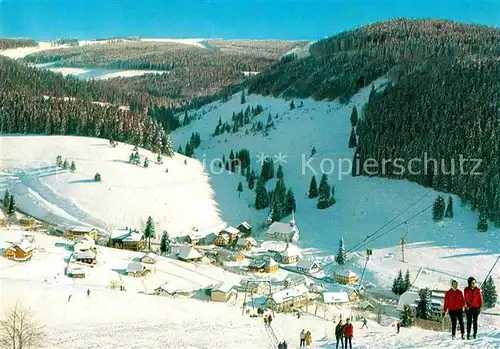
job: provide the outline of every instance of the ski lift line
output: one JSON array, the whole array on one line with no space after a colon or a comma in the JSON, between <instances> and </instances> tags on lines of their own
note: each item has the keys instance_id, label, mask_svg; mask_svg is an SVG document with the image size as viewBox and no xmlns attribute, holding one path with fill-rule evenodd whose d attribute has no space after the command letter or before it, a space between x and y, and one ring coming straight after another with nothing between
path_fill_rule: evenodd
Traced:
<instances>
[{"instance_id":1,"label":"ski lift line","mask_svg":"<svg viewBox=\"0 0 500 349\"><path fill-rule=\"evenodd\" d=\"M480 288L485 281L486 283L486 281L491 274L499 260L500 260L500 254L499 254L496 260L486 276L483 281L479 286Z\"/></svg>"}]
</instances>

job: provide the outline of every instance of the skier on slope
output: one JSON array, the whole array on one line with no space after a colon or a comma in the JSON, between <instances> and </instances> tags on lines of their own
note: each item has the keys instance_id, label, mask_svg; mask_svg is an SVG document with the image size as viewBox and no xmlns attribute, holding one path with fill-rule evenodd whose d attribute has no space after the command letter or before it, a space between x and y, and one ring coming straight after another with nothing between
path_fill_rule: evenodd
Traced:
<instances>
[{"instance_id":1,"label":"skier on slope","mask_svg":"<svg viewBox=\"0 0 500 349\"><path fill-rule=\"evenodd\" d=\"M368 330L367 323L367 319L365 318L363 318L363 324L361 328L362 330L365 326Z\"/></svg>"},{"instance_id":2,"label":"skier on slope","mask_svg":"<svg viewBox=\"0 0 500 349\"><path fill-rule=\"evenodd\" d=\"M461 335L461 339L465 339L464 332L463 311L465 307L465 302L464 297L461 290L457 288L459 283L455 280L452 280L451 284L451 288L445 293L444 308L443 307L444 312L450 316L452 325L452 339L455 339L457 323L457 319L460 326Z\"/></svg>"},{"instance_id":3,"label":"skier on slope","mask_svg":"<svg viewBox=\"0 0 500 349\"><path fill-rule=\"evenodd\" d=\"M87 292L87 297L89 297L90 293L90 289L88 289Z\"/></svg>"}]
</instances>

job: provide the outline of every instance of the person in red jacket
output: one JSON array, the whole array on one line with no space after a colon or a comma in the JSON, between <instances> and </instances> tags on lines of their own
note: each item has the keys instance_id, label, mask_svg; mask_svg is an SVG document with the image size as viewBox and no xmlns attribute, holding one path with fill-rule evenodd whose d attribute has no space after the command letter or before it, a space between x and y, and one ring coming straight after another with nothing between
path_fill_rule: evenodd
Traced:
<instances>
[{"instance_id":1,"label":"person in red jacket","mask_svg":"<svg viewBox=\"0 0 500 349\"><path fill-rule=\"evenodd\" d=\"M473 326L473 338L476 339L477 331L477 327L478 318L482 305L482 298L481 291L476 285L476 280L472 277L468 277L468 286L464 290L464 297L466 305L467 332L467 339L470 339L470 335L472 324Z\"/></svg>"},{"instance_id":2,"label":"person in red jacket","mask_svg":"<svg viewBox=\"0 0 500 349\"><path fill-rule=\"evenodd\" d=\"M347 349L347 345L349 342L349 345L350 349L352 349L352 344L353 330L353 326L350 322L349 318L346 319L346 323L344 326L344 331L345 345L345 349Z\"/></svg>"},{"instance_id":3,"label":"person in red jacket","mask_svg":"<svg viewBox=\"0 0 500 349\"><path fill-rule=\"evenodd\" d=\"M461 290L457 288L459 283L455 280L452 280L451 284L451 288L445 293L444 306L444 312L450 316L452 325L452 339L455 339L457 319L460 325L461 338L465 340L464 333L463 311L465 307L465 302L463 294Z\"/></svg>"}]
</instances>

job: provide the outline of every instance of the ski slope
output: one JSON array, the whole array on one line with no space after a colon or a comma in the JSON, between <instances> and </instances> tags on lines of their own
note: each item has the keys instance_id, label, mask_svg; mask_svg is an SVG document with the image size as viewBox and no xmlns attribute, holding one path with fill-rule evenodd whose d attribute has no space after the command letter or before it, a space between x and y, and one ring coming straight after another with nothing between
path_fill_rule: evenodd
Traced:
<instances>
[{"instance_id":1,"label":"ski slope","mask_svg":"<svg viewBox=\"0 0 500 349\"><path fill-rule=\"evenodd\" d=\"M382 286L389 286L400 269L410 269L411 275L416 276L421 267L428 267L416 281L415 286L447 288L452 277L462 280L473 274L479 281L485 277L500 251L500 230L491 224L488 233L478 233L476 227L478 215L467 206L461 205L459 197L453 195L455 217L437 224L432 221L432 209L416 215L433 203L438 194L447 195L404 180L391 180L374 177L352 177L348 164L353 158L353 149L347 148L351 129L350 118L352 107L356 106L361 117L362 107L367 101L371 86L360 90L346 106L336 102L320 102L302 99L303 107L299 108L301 100L295 100L295 109L290 111L290 100L252 95L247 96L245 105L240 103L240 94L236 94L226 103L215 102L193 113L191 124L172 133L175 144L186 144L193 132L200 133L201 143L194 156L203 162L209 174L223 218L233 225L247 219L256 228L264 226L269 210L254 210L255 192L249 190L244 177L221 169L216 165L224 155L227 160L231 149L235 152L243 148L250 150L251 168L260 173L262 154L271 157L275 163L275 175L279 162L283 165L285 184L293 189L297 203L296 220L301 233L299 246L319 259L329 259L338 252L339 237L344 237L347 249L360 244L347 265L360 275L365 262L364 248L373 248L373 256L367 266L365 281ZM306 198L313 173L319 183L322 171L327 173L329 182L335 186L337 204L323 211L316 208L317 200ZM261 104L265 111L253 119L238 132L212 136L219 119L231 122L232 113ZM266 136L261 132L254 135L250 130L252 123L261 120L265 126L270 112L276 127ZM408 234L405 249L405 262L401 262L400 238L407 234L403 223L408 220ZM363 245L365 238L396 217L379 234L388 233ZM499 266L492 274L500 288ZM375 82L376 89L382 89L386 79L380 79ZM240 198L236 189L241 180L244 190ZM267 183L266 189L274 189L275 178ZM309 161L312 147L317 149L317 154ZM404 214L398 215L415 202Z\"/></svg>"},{"instance_id":2,"label":"ski slope","mask_svg":"<svg viewBox=\"0 0 500 349\"><path fill-rule=\"evenodd\" d=\"M121 143L115 148L111 147L106 139L64 136L29 136L1 135L0 140L0 188L2 199L5 188L9 188L15 197L18 208L37 218L61 225L89 225L105 231L129 227L142 230L149 215L153 217L158 237L166 229L172 237L189 232L193 226L202 231L206 229L215 229L224 223L221 219L209 180L200 163L176 153L173 158L163 157L163 165L156 164L156 154L140 148L141 166L129 164L128 159L133 150L133 146ZM56 167L55 162L58 155L70 162L75 161L76 173ZM102 182L93 182L94 174L101 173ZM145 156L149 158L149 169L142 166Z\"/></svg>"}]
</instances>

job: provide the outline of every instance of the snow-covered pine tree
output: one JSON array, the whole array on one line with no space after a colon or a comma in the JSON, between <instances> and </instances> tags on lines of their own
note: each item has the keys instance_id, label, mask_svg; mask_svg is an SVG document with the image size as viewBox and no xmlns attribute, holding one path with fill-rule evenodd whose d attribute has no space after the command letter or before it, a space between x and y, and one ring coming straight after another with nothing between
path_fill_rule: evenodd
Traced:
<instances>
[{"instance_id":1,"label":"snow-covered pine tree","mask_svg":"<svg viewBox=\"0 0 500 349\"><path fill-rule=\"evenodd\" d=\"M240 102L241 104L245 104L246 102L245 91L243 88L242 90Z\"/></svg>"},{"instance_id":2,"label":"snow-covered pine tree","mask_svg":"<svg viewBox=\"0 0 500 349\"><path fill-rule=\"evenodd\" d=\"M347 259L345 249L344 239L342 236L339 242L339 249L337 254L335 258L336 263L339 265L343 265L346 263Z\"/></svg>"},{"instance_id":3,"label":"snow-covered pine tree","mask_svg":"<svg viewBox=\"0 0 500 349\"><path fill-rule=\"evenodd\" d=\"M311 179L309 191L308 197L311 198L316 198L318 195L318 189L316 179L314 175L313 175Z\"/></svg>"},{"instance_id":4,"label":"snow-covered pine tree","mask_svg":"<svg viewBox=\"0 0 500 349\"><path fill-rule=\"evenodd\" d=\"M161 240L160 245L160 251L162 254L169 253L170 251L170 245L169 236L167 231L163 231Z\"/></svg>"},{"instance_id":5,"label":"snow-covered pine tree","mask_svg":"<svg viewBox=\"0 0 500 349\"><path fill-rule=\"evenodd\" d=\"M396 294L396 295L400 295L404 293L405 291L405 283L403 278L402 271L400 270L397 277L394 280L392 288L392 292Z\"/></svg>"},{"instance_id":6,"label":"snow-covered pine tree","mask_svg":"<svg viewBox=\"0 0 500 349\"><path fill-rule=\"evenodd\" d=\"M428 287L419 291L419 298L417 306L417 318L423 319L426 320L430 318L431 313L432 309L431 306L431 293Z\"/></svg>"},{"instance_id":7,"label":"snow-covered pine tree","mask_svg":"<svg viewBox=\"0 0 500 349\"><path fill-rule=\"evenodd\" d=\"M352 110L350 119L352 127L355 127L357 125L358 119L358 115L356 106L354 106Z\"/></svg>"},{"instance_id":8,"label":"snow-covered pine tree","mask_svg":"<svg viewBox=\"0 0 500 349\"><path fill-rule=\"evenodd\" d=\"M98 173L96 173L94 177L94 182L99 182L103 179L101 179L101 175Z\"/></svg>"},{"instance_id":9,"label":"snow-covered pine tree","mask_svg":"<svg viewBox=\"0 0 500 349\"><path fill-rule=\"evenodd\" d=\"M491 275L483 282L483 283L481 287L482 290L483 302L486 309L495 307L498 297L494 281Z\"/></svg>"},{"instance_id":10,"label":"snow-covered pine tree","mask_svg":"<svg viewBox=\"0 0 500 349\"><path fill-rule=\"evenodd\" d=\"M66 170L67 169L69 168L69 164L67 160L64 160L62 167L62 168Z\"/></svg>"},{"instance_id":11,"label":"snow-covered pine tree","mask_svg":"<svg viewBox=\"0 0 500 349\"><path fill-rule=\"evenodd\" d=\"M76 170L76 166L74 161L72 161L70 166L70 170L71 172L75 172Z\"/></svg>"},{"instance_id":12,"label":"snow-covered pine tree","mask_svg":"<svg viewBox=\"0 0 500 349\"><path fill-rule=\"evenodd\" d=\"M155 238L155 230L154 223L151 216L149 216L146 223L144 233L144 238L148 239L148 247L150 251L151 249L151 238Z\"/></svg>"},{"instance_id":13,"label":"snow-covered pine tree","mask_svg":"<svg viewBox=\"0 0 500 349\"><path fill-rule=\"evenodd\" d=\"M293 99L290 104L290 110L296 109L295 108L295 104Z\"/></svg>"},{"instance_id":14,"label":"snow-covered pine tree","mask_svg":"<svg viewBox=\"0 0 500 349\"><path fill-rule=\"evenodd\" d=\"M162 164L163 162L161 153L158 153L157 158L157 164Z\"/></svg>"},{"instance_id":15,"label":"snow-covered pine tree","mask_svg":"<svg viewBox=\"0 0 500 349\"><path fill-rule=\"evenodd\" d=\"M56 158L56 166L59 167L62 165L62 159L61 155L58 155Z\"/></svg>"},{"instance_id":16,"label":"snow-covered pine tree","mask_svg":"<svg viewBox=\"0 0 500 349\"><path fill-rule=\"evenodd\" d=\"M447 218L453 218L454 214L453 207L453 200L451 196L449 196L445 214L444 217Z\"/></svg>"},{"instance_id":17,"label":"snow-covered pine tree","mask_svg":"<svg viewBox=\"0 0 500 349\"><path fill-rule=\"evenodd\" d=\"M261 177L259 177L257 181L256 188L256 192L255 207L258 211L259 210L263 209L269 206L269 203L267 191L265 187L265 180Z\"/></svg>"},{"instance_id":18,"label":"snow-covered pine tree","mask_svg":"<svg viewBox=\"0 0 500 349\"><path fill-rule=\"evenodd\" d=\"M274 164L273 160L269 158L265 158L262 165L261 173L261 177L263 177L265 181L266 181L273 178L274 176Z\"/></svg>"},{"instance_id":19,"label":"snow-covered pine tree","mask_svg":"<svg viewBox=\"0 0 500 349\"><path fill-rule=\"evenodd\" d=\"M410 327L412 326L414 321L414 317L413 312L409 305L406 305L405 303L403 311L400 316L401 326L406 327Z\"/></svg>"},{"instance_id":20,"label":"snow-covered pine tree","mask_svg":"<svg viewBox=\"0 0 500 349\"><path fill-rule=\"evenodd\" d=\"M8 210L10 203L10 193L9 189L6 189L4 196L3 202L3 206L5 210Z\"/></svg>"},{"instance_id":21,"label":"snow-covered pine tree","mask_svg":"<svg viewBox=\"0 0 500 349\"><path fill-rule=\"evenodd\" d=\"M411 286L411 281L409 269L407 269L404 279L404 292L409 291L409 290Z\"/></svg>"},{"instance_id":22,"label":"snow-covered pine tree","mask_svg":"<svg viewBox=\"0 0 500 349\"><path fill-rule=\"evenodd\" d=\"M11 194L10 196L8 209L7 212L10 216L11 215L15 213L16 205L15 200L13 195Z\"/></svg>"},{"instance_id":23,"label":"snow-covered pine tree","mask_svg":"<svg viewBox=\"0 0 500 349\"><path fill-rule=\"evenodd\" d=\"M278 200L274 199L276 198L274 195L270 212L271 222L279 222L282 217L281 214L281 209L279 206Z\"/></svg>"},{"instance_id":24,"label":"snow-covered pine tree","mask_svg":"<svg viewBox=\"0 0 500 349\"><path fill-rule=\"evenodd\" d=\"M237 188L238 193L238 197L240 197L241 193L242 191L243 193L243 186L241 181L240 181Z\"/></svg>"},{"instance_id":25,"label":"snow-covered pine tree","mask_svg":"<svg viewBox=\"0 0 500 349\"><path fill-rule=\"evenodd\" d=\"M481 212L479 215L478 223L477 226L477 230L480 232L486 232L488 229L488 221L485 214Z\"/></svg>"},{"instance_id":26,"label":"snow-covered pine tree","mask_svg":"<svg viewBox=\"0 0 500 349\"><path fill-rule=\"evenodd\" d=\"M144 168L148 168L149 166L149 161L147 157L146 157L144 161L143 166Z\"/></svg>"},{"instance_id":27,"label":"snow-covered pine tree","mask_svg":"<svg viewBox=\"0 0 500 349\"><path fill-rule=\"evenodd\" d=\"M310 157L314 156L317 152L315 147L313 147L311 151L311 153Z\"/></svg>"},{"instance_id":28,"label":"snow-covered pine tree","mask_svg":"<svg viewBox=\"0 0 500 349\"><path fill-rule=\"evenodd\" d=\"M283 179L284 175L283 173L283 169L281 165L279 165L277 172L277 178L279 179Z\"/></svg>"},{"instance_id":29,"label":"snow-covered pine tree","mask_svg":"<svg viewBox=\"0 0 500 349\"><path fill-rule=\"evenodd\" d=\"M330 196L331 194L330 190L331 190L329 185L327 181L327 177L326 174L323 174L320 183L318 190L318 199L317 208L320 209L325 209L329 207L330 205Z\"/></svg>"},{"instance_id":30,"label":"snow-covered pine tree","mask_svg":"<svg viewBox=\"0 0 500 349\"><path fill-rule=\"evenodd\" d=\"M294 194L291 188L289 188L286 195L287 206L286 213L287 215L292 213L296 211L296 202Z\"/></svg>"},{"instance_id":31,"label":"snow-covered pine tree","mask_svg":"<svg viewBox=\"0 0 500 349\"><path fill-rule=\"evenodd\" d=\"M249 180L248 182L248 186L250 190L253 190L254 186L255 188L255 183L256 175L254 170L252 170L250 174Z\"/></svg>"},{"instance_id":32,"label":"snow-covered pine tree","mask_svg":"<svg viewBox=\"0 0 500 349\"><path fill-rule=\"evenodd\" d=\"M348 148L353 148L357 147L357 140L355 131L354 127L352 127L350 136L348 146L350 147Z\"/></svg>"},{"instance_id":33,"label":"snow-covered pine tree","mask_svg":"<svg viewBox=\"0 0 500 349\"><path fill-rule=\"evenodd\" d=\"M436 222L442 221L444 216L445 208L445 202L444 198L440 195L439 194L434 203L433 210L433 220Z\"/></svg>"},{"instance_id":34,"label":"snow-covered pine tree","mask_svg":"<svg viewBox=\"0 0 500 349\"><path fill-rule=\"evenodd\" d=\"M335 204L336 203L335 192L335 188L333 184L332 183L331 190L331 195L329 203L329 206L331 206Z\"/></svg>"}]
</instances>

